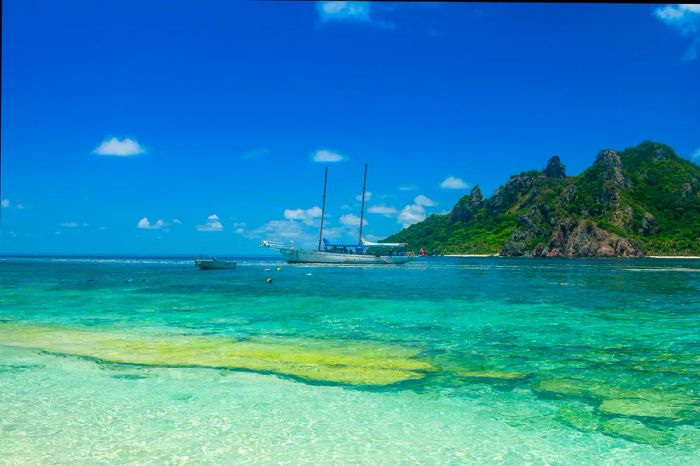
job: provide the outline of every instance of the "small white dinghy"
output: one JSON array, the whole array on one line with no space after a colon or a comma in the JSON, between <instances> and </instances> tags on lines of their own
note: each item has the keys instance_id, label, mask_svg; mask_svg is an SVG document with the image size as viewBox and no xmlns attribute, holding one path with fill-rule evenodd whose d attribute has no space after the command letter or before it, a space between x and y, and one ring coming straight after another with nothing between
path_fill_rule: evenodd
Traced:
<instances>
[{"instance_id":1,"label":"small white dinghy","mask_svg":"<svg viewBox=\"0 0 700 466\"><path fill-rule=\"evenodd\" d=\"M237 265L235 261L225 260L221 260L214 257L208 257L204 258L200 258L195 260L195 264L198 269L203 270L214 270L231 269L235 269Z\"/></svg>"}]
</instances>

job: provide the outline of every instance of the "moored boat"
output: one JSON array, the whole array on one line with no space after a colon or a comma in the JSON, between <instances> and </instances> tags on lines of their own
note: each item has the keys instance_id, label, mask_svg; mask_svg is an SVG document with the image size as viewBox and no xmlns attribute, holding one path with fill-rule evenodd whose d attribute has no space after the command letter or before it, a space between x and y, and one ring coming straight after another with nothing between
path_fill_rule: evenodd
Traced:
<instances>
[{"instance_id":1,"label":"moored boat","mask_svg":"<svg viewBox=\"0 0 700 466\"><path fill-rule=\"evenodd\" d=\"M225 260L218 259L214 257L208 257L204 258L200 258L195 260L195 265L198 269L203 270L214 270L231 269L235 269L237 264L235 261Z\"/></svg>"},{"instance_id":2,"label":"moored boat","mask_svg":"<svg viewBox=\"0 0 700 466\"><path fill-rule=\"evenodd\" d=\"M413 254L407 250L407 243L378 243L366 241L362 235L364 219L364 209L366 189L367 167L365 163L359 229L359 240L357 244L333 244L323 237L323 228L325 215L326 193L328 169L325 170L322 208L319 233L318 250L296 248L293 242L286 244L265 240L260 242L260 246L278 250L284 259L289 263L349 264L397 265L409 262L414 258Z\"/></svg>"},{"instance_id":3,"label":"moored boat","mask_svg":"<svg viewBox=\"0 0 700 466\"><path fill-rule=\"evenodd\" d=\"M363 245L337 245L324 242L324 247L320 250L298 249L292 243L288 246L264 240L260 245L272 249L277 249L288 263L350 264L356 264L395 265L404 264L413 260L414 256L405 250L406 245L402 243L371 243L363 240Z\"/></svg>"}]
</instances>

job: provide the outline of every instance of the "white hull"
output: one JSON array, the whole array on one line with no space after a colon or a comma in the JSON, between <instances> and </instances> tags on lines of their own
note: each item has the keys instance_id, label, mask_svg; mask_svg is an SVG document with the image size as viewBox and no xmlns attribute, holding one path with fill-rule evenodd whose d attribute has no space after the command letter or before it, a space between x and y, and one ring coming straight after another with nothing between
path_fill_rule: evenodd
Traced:
<instances>
[{"instance_id":1,"label":"white hull","mask_svg":"<svg viewBox=\"0 0 700 466\"><path fill-rule=\"evenodd\" d=\"M283 248L279 248L279 250L285 260L290 263L311 263L334 264L360 264L395 265L407 263L414 259L412 256L402 255L395 255L391 256L385 255L378 256L369 254L344 254L321 251L299 249Z\"/></svg>"},{"instance_id":2,"label":"white hull","mask_svg":"<svg viewBox=\"0 0 700 466\"><path fill-rule=\"evenodd\" d=\"M215 259L195 259L195 264L198 269L205 270L214 270L231 269L235 269L237 265L235 261L227 261Z\"/></svg>"}]
</instances>

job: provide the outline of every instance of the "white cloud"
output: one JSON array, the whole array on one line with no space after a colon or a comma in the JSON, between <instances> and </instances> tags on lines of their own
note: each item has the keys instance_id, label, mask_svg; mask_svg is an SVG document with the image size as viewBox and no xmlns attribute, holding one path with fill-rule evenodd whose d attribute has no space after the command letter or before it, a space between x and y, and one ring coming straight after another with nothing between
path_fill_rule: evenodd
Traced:
<instances>
[{"instance_id":1,"label":"white cloud","mask_svg":"<svg viewBox=\"0 0 700 466\"><path fill-rule=\"evenodd\" d=\"M437 202L434 201L426 196L421 194L415 197L414 202L415 204L420 206L429 207L437 205Z\"/></svg>"},{"instance_id":2,"label":"white cloud","mask_svg":"<svg viewBox=\"0 0 700 466\"><path fill-rule=\"evenodd\" d=\"M385 216L390 217L397 215L398 211L395 207L382 204L377 204L379 205L374 205L368 208L368 213L376 214L380 214Z\"/></svg>"},{"instance_id":3,"label":"white cloud","mask_svg":"<svg viewBox=\"0 0 700 466\"><path fill-rule=\"evenodd\" d=\"M692 153L692 157L693 159L697 158L700 158L700 148L697 148L693 154Z\"/></svg>"},{"instance_id":4,"label":"white cloud","mask_svg":"<svg viewBox=\"0 0 700 466\"><path fill-rule=\"evenodd\" d=\"M10 202L9 199L4 199L0 200L0 206L3 208L7 208L10 206Z\"/></svg>"},{"instance_id":5,"label":"white cloud","mask_svg":"<svg viewBox=\"0 0 700 466\"><path fill-rule=\"evenodd\" d=\"M700 14L700 5L694 4L675 4L673 5L667 5L663 7L659 7L654 10L654 14L661 20L669 24L678 24L686 22L692 19L694 15ZM681 24L682 26L687 27L694 31L697 31L699 25L695 24Z\"/></svg>"},{"instance_id":6,"label":"white cloud","mask_svg":"<svg viewBox=\"0 0 700 466\"><path fill-rule=\"evenodd\" d=\"M370 22L370 6L369 2L363 1L326 1L317 3L317 7L321 20L325 22L330 21L345 21Z\"/></svg>"},{"instance_id":7,"label":"white cloud","mask_svg":"<svg viewBox=\"0 0 700 466\"><path fill-rule=\"evenodd\" d=\"M158 219L152 224L147 217L144 217L139 220L137 224L137 228L142 229L161 229L168 225L163 219Z\"/></svg>"},{"instance_id":8,"label":"white cloud","mask_svg":"<svg viewBox=\"0 0 700 466\"><path fill-rule=\"evenodd\" d=\"M656 8L653 13L656 17L667 25L676 29L681 35L691 37L692 41L690 47L686 52L684 59L689 60L695 60L698 56L698 50L700 47L700 5L688 4L676 4Z\"/></svg>"},{"instance_id":9,"label":"white cloud","mask_svg":"<svg viewBox=\"0 0 700 466\"><path fill-rule=\"evenodd\" d=\"M138 155L144 153L145 151L141 145L136 141L129 138L125 138L121 140L115 137L102 142L93 152L98 155L125 157Z\"/></svg>"},{"instance_id":10,"label":"white cloud","mask_svg":"<svg viewBox=\"0 0 700 466\"><path fill-rule=\"evenodd\" d=\"M423 221L426 217L426 207L431 207L438 204L434 201L426 196L421 194L414 198L414 203L404 206L397 216L397 222L405 228L413 224Z\"/></svg>"},{"instance_id":11,"label":"white cloud","mask_svg":"<svg viewBox=\"0 0 700 466\"><path fill-rule=\"evenodd\" d=\"M216 214L212 214L207 217L207 221L205 224L196 226L197 231L208 232L214 232L223 231L224 227L219 218Z\"/></svg>"},{"instance_id":12,"label":"white cloud","mask_svg":"<svg viewBox=\"0 0 700 466\"><path fill-rule=\"evenodd\" d=\"M356 227L360 226L360 217L353 214L345 214L340 217L339 221L342 225ZM368 223L366 219L363 219L363 225L367 225Z\"/></svg>"},{"instance_id":13,"label":"white cloud","mask_svg":"<svg viewBox=\"0 0 700 466\"><path fill-rule=\"evenodd\" d=\"M100 226L99 225L98 230L104 231L108 229L106 226Z\"/></svg>"},{"instance_id":14,"label":"white cloud","mask_svg":"<svg viewBox=\"0 0 700 466\"><path fill-rule=\"evenodd\" d=\"M372 192L368 191L365 194L365 200L366 202L370 200L372 196ZM358 201L362 201L362 194L359 194L355 196L355 199Z\"/></svg>"},{"instance_id":15,"label":"white cloud","mask_svg":"<svg viewBox=\"0 0 700 466\"><path fill-rule=\"evenodd\" d=\"M321 217L322 211L320 207L316 206L305 210L303 209L284 209L284 218L288 220L301 220L304 224L309 225L313 225L315 219Z\"/></svg>"},{"instance_id":16,"label":"white cloud","mask_svg":"<svg viewBox=\"0 0 700 466\"><path fill-rule=\"evenodd\" d=\"M465 189L469 186L460 178L454 177L449 175L446 179L441 182L440 187L443 189Z\"/></svg>"},{"instance_id":17,"label":"white cloud","mask_svg":"<svg viewBox=\"0 0 700 466\"><path fill-rule=\"evenodd\" d=\"M173 218L173 223L176 224L182 224L182 222L178 219L180 218L175 218L174 220Z\"/></svg>"},{"instance_id":18,"label":"white cloud","mask_svg":"<svg viewBox=\"0 0 700 466\"><path fill-rule=\"evenodd\" d=\"M21 210L26 208L26 206L22 204L17 204L16 207L16 209Z\"/></svg>"},{"instance_id":19,"label":"white cloud","mask_svg":"<svg viewBox=\"0 0 700 466\"><path fill-rule=\"evenodd\" d=\"M414 185L401 185L399 188L400 191L409 191L416 190L418 186Z\"/></svg>"},{"instance_id":20,"label":"white cloud","mask_svg":"<svg viewBox=\"0 0 700 466\"><path fill-rule=\"evenodd\" d=\"M313 155L313 161L318 162L340 162L345 158L341 154L324 149L316 151Z\"/></svg>"},{"instance_id":21,"label":"white cloud","mask_svg":"<svg viewBox=\"0 0 700 466\"><path fill-rule=\"evenodd\" d=\"M388 21L373 19L371 16L372 9L379 9L378 5L371 5L371 3L366 1L326 1L317 3L317 8L321 21L324 23L335 21L340 22L354 22L367 24L386 29L395 29L395 24ZM390 9L390 7L382 5L383 9Z\"/></svg>"},{"instance_id":22,"label":"white cloud","mask_svg":"<svg viewBox=\"0 0 700 466\"><path fill-rule=\"evenodd\" d=\"M66 223L61 223L60 226L66 228L76 228L80 226L81 225L77 222L64 222Z\"/></svg>"},{"instance_id":23,"label":"white cloud","mask_svg":"<svg viewBox=\"0 0 700 466\"><path fill-rule=\"evenodd\" d=\"M249 238L296 239L300 238L305 235L300 223L289 220L270 220L265 224L248 232L239 233Z\"/></svg>"},{"instance_id":24,"label":"white cloud","mask_svg":"<svg viewBox=\"0 0 700 466\"><path fill-rule=\"evenodd\" d=\"M416 204L411 204L405 206L401 211L398 216L397 221L405 228L413 224L423 221L426 217L426 212L424 207L420 205Z\"/></svg>"}]
</instances>

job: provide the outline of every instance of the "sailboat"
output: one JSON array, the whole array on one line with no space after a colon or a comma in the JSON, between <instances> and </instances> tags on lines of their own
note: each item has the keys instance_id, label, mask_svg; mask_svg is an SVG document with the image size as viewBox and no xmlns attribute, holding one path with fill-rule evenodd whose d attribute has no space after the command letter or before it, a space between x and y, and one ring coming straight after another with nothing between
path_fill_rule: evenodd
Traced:
<instances>
[{"instance_id":1,"label":"sailboat","mask_svg":"<svg viewBox=\"0 0 700 466\"><path fill-rule=\"evenodd\" d=\"M323 194L322 211L320 223L318 246L317 250L296 248L291 241L288 246L282 243L264 240L259 244L263 247L278 250L288 263L354 264L374 264L378 265L391 264L404 264L414 259L413 254L407 251L407 243L379 243L366 241L362 234L363 227L367 172L367 165L365 163L359 229L359 239L357 244L333 244L323 237L323 229L325 213L328 168L325 169Z\"/></svg>"}]
</instances>

